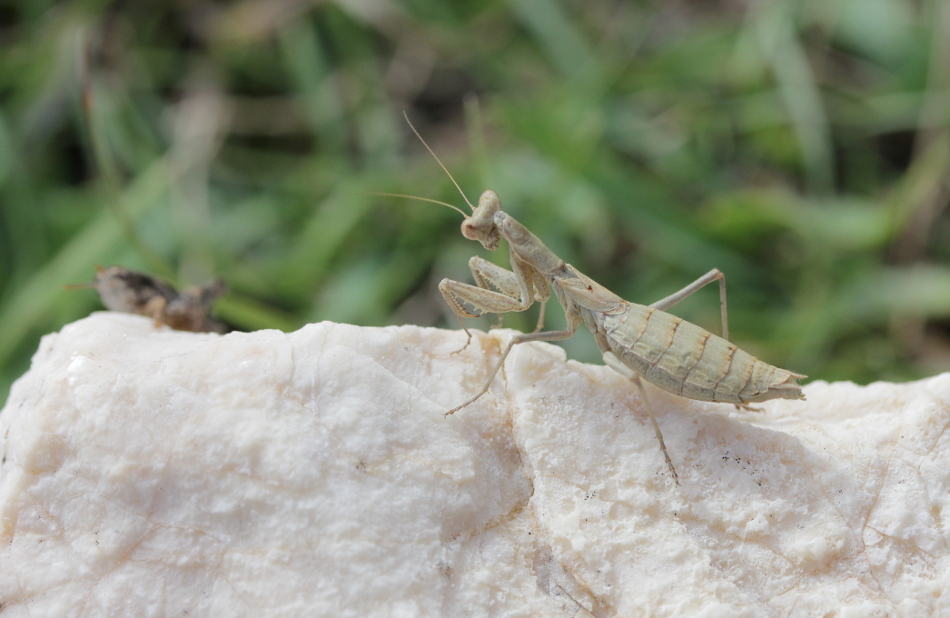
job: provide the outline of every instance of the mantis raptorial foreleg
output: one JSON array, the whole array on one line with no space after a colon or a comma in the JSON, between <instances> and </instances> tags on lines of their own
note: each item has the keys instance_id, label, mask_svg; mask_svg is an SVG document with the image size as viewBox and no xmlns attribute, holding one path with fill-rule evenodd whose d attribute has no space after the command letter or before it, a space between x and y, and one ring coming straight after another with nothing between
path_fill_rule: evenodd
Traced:
<instances>
[{"instance_id":1,"label":"mantis raptorial foreleg","mask_svg":"<svg viewBox=\"0 0 950 618\"><path fill-rule=\"evenodd\" d=\"M473 256L469 261L469 267L478 286L487 289L493 289L513 297L517 296L519 289L514 274L510 271L478 256ZM496 330L503 327L503 314L497 314ZM467 348L468 340L465 345Z\"/></svg>"},{"instance_id":2,"label":"mantis raptorial foreleg","mask_svg":"<svg viewBox=\"0 0 950 618\"><path fill-rule=\"evenodd\" d=\"M443 280L439 286L443 296L461 322L461 317L476 317L485 313L503 313L524 311L532 305L536 298L541 297L542 306L550 295L532 290L533 273L518 268L516 263L514 272L492 265L490 269L481 270L475 276L480 283L486 284L492 277L511 293L510 295L447 279ZM471 399L445 413L448 416L474 402L487 392L491 384L513 347L521 343L541 341L556 341L566 339L574 335L583 319L581 314L574 308L568 307L565 312L568 324L566 330L537 332L518 335L512 338L502 353L483 388ZM470 260L473 273L484 264ZM470 305L479 313L473 313L464 308L463 303ZM471 337L466 328L469 339L466 343L466 347ZM513 295L518 293L520 298Z\"/></svg>"},{"instance_id":3,"label":"mantis raptorial foreleg","mask_svg":"<svg viewBox=\"0 0 950 618\"><path fill-rule=\"evenodd\" d=\"M479 317L487 313L499 314L525 311L536 301L541 303L540 317L533 333L539 333L543 327L544 309L550 294L546 281L529 268L518 268L518 262L512 263L516 271L510 271L478 257L473 257L469 262L469 266L478 285L472 285L444 278L438 287L446 302L458 319L467 336L466 342L458 352L466 349L471 340L471 335L461 319ZM474 307L475 313L466 309L465 304Z\"/></svg>"},{"instance_id":4,"label":"mantis raptorial foreleg","mask_svg":"<svg viewBox=\"0 0 950 618\"><path fill-rule=\"evenodd\" d=\"M488 290L495 290L512 298L516 298L520 295L521 289L517 274L480 257L474 256L469 261L469 266L478 287ZM549 294L541 299L536 295L535 300L541 303L538 320L535 328L532 332L540 332L543 327L546 305ZM499 328L503 314L499 313ZM542 284L543 289L547 289L546 285Z\"/></svg>"},{"instance_id":5,"label":"mantis raptorial foreleg","mask_svg":"<svg viewBox=\"0 0 950 618\"><path fill-rule=\"evenodd\" d=\"M469 266L478 287L488 290L494 290L513 298L518 298L521 290L516 274L507 269L475 255L469 261Z\"/></svg>"},{"instance_id":6,"label":"mantis raptorial foreleg","mask_svg":"<svg viewBox=\"0 0 950 618\"><path fill-rule=\"evenodd\" d=\"M707 273L679 291L649 305L650 307L664 311L692 294L713 281L719 280L722 323L722 338L728 340L729 338L726 294L725 275L717 269L713 269Z\"/></svg>"},{"instance_id":7,"label":"mantis raptorial foreleg","mask_svg":"<svg viewBox=\"0 0 950 618\"><path fill-rule=\"evenodd\" d=\"M439 286L440 291L444 299L458 319L467 336L467 340L463 347L454 353L459 353L469 345L472 336L462 321L463 317L473 318L482 316L487 313L494 313L498 314L525 310L534 302L529 298L526 302L507 294L460 282L444 279ZM470 305L475 308L476 313L466 309L465 304Z\"/></svg>"},{"instance_id":8,"label":"mantis raptorial foreleg","mask_svg":"<svg viewBox=\"0 0 950 618\"><path fill-rule=\"evenodd\" d=\"M628 378L636 384L641 394L641 398L644 403L666 462L676 484L679 485L678 476L667 450L663 436L657 421L651 404L639 374L622 363L618 357L609 351L604 353L602 358L607 365L622 375Z\"/></svg>"}]
</instances>

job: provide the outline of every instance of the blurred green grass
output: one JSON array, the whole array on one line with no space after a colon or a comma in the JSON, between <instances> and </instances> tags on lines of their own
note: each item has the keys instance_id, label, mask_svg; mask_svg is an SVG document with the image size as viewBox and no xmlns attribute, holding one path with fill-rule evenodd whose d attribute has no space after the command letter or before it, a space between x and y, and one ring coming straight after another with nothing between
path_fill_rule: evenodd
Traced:
<instances>
[{"instance_id":1,"label":"blurred green grass","mask_svg":"<svg viewBox=\"0 0 950 618\"><path fill-rule=\"evenodd\" d=\"M322 319L377 326L410 323L458 328L436 289L442 276L470 282L466 258L487 253L458 233L458 214L429 204L365 195L368 190L408 193L462 204L461 197L401 119L406 111L473 201L486 187L498 191L507 209L568 261L627 299L648 303L673 292L715 266L727 273L733 341L773 363L825 380L907 380L950 369L950 217L947 213L950 152L950 4L939 0L689 1L590 3L555 0L310 2L255 0L233 3L20 2L0 5L0 399L27 366L41 336L101 307L91 291L63 291L62 285L91 280L95 264L118 264L167 276L181 285L225 277L233 290L217 313L240 329L293 328ZM708 289L676 306L675 313L715 331L719 322L716 289ZM597 362L596 347L586 332L564 343L573 358ZM536 316L507 316L506 326L530 330ZM556 308L549 324L564 323ZM506 264L501 250L489 258Z\"/></svg>"}]
</instances>

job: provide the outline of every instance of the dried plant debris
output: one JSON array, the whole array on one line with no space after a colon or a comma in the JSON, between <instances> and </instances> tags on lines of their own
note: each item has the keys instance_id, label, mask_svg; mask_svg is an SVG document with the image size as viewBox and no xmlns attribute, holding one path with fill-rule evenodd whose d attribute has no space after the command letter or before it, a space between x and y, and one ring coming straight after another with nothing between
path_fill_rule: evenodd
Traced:
<instances>
[{"instance_id":1,"label":"dried plant debris","mask_svg":"<svg viewBox=\"0 0 950 618\"><path fill-rule=\"evenodd\" d=\"M191 286L179 292L170 284L156 277L117 266L107 268L97 267L96 277L92 284L106 308L112 311L136 314L152 318L157 325L163 324L173 329L194 332L212 332L223 333L230 330L224 323L211 317L210 312L215 301L227 292L227 284L219 279L205 286Z\"/></svg>"}]
</instances>

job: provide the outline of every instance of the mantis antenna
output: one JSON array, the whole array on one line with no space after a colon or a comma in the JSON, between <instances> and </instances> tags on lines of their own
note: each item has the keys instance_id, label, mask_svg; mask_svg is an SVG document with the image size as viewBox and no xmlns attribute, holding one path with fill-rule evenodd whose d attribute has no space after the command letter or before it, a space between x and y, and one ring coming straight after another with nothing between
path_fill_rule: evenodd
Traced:
<instances>
[{"instance_id":1,"label":"mantis antenna","mask_svg":"<svg viewBox=\"0 0 950 618\"><path fill-rule=\"evenodd\" d=\"M425 141L416 129L409 119L407 113L403 111L404 118L405 118L411 129L442 168L459 191L465 202L469 205L473 212L476 210L475 208L467 198L462 190L449 171Z\"/></svg>"},{"instance_id":2,"label":"mantis antenna","mask_svg":"<svg viewBox=\"0 0 950 618\"><path fill-rule=\"evenodd\" d=\"M95 286L95 280L90 282L73 284L67 284L63 285L63 289L68 290L81 289L93 287ZM105 269L100 265L97 264L96 267L97 273L104 273Z\"/></svg>"},{"instance_id":3,"label":"mantis antenna","mask_svg":"<svg viewBox=\"0 0 950 618\"><path fill-rule=\"evenodd\" d=\"M386 196L403 198L423 201L445 206L459 212L464 218L468 219L469 217L463 210L451 204L444 202L428 198L406 194L383 192L361 192L361 194L368 195Z\"/></svg>"}]
</instances>

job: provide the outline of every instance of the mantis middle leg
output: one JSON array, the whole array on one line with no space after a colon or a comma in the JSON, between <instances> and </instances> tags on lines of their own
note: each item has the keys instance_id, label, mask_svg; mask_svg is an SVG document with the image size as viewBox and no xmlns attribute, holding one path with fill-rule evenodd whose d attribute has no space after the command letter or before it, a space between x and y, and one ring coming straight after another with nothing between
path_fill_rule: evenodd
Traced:
<instances>
[{"instance_id":1,"label":"mantis middle leg","mask_svg":"<svg viewBox=\"0 0 950 618\"><path fill-rule=\"evenodd\" d=\"M444 416L448 416L469 405L474 402L486 393L498 372L503 365L506 358L514 346L521 343L541 341L556 341L566 339L574 335L580 323L576 321L569 325L569 328L561 331L549 331L517 335L510 340L499 359L484 386L473 398L454 408L445 413Z\"/></svg>"}]
</instances>

